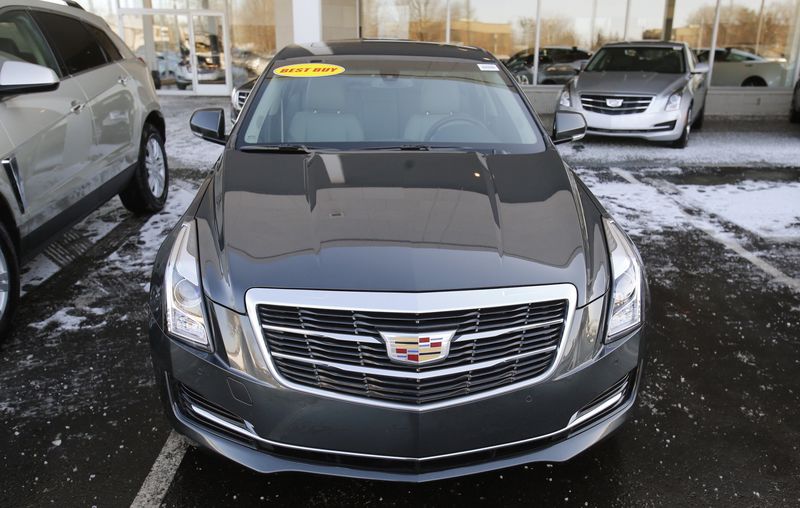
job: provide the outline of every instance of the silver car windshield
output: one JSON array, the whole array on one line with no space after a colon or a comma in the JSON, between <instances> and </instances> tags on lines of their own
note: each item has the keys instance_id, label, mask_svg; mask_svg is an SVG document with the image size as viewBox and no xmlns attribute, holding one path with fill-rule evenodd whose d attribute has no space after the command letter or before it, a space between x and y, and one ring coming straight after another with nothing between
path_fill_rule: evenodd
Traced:
<instances>
[{"instance_id":1,"label":"silver car windshield","mask_svg":"<svg viewBox=\"0 0 800 508\"><path fill-rule=\"evenodd\" d=\"M592 72L617 71L622 72L647 72L673 74L681 74L685 72L685 65L683 52L682 48L662 47L608 47L600 49L586 67L585 71Z\"/></svg>"},{"instance_id":2,"label":"silver car windshield","mask_svg":"<svg viewBox=\"0 0 800 508\"><path fill-rule=\"evenodd\" d=\"M447 59L432 60L398 57L374 58L342 57L313 62L297 59L277 63L258 87L239 132L238 146L292 144L350 149L417 146L485 150L497 153L529 153L542 151L545 146L538 126L517 90L497 63Z\"/></svg>"}]
</instances>

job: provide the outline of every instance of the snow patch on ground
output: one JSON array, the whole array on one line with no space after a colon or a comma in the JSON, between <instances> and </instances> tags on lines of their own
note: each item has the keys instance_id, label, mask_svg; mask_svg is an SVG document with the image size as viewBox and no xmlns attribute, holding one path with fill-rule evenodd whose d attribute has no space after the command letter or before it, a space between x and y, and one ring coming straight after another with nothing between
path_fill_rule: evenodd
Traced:
<instances>
[{"instance_id":1,"label":"snow patch on ground","mask_svg":"<svg viewBox=\"0 0 800 508\"><path fill-rule=\"evenodd\" d=\"M42 321L28 324L32 327L40 331L52 328L58 331L75 331L88 328L96 328L105 325L105 321L90 325L86 325L87 316L76 314L80 311L74 307L67 307L59 310L54 314L48 318ZM108 309L97 307L81 308L84 314L91 314L95 316L101 316L108 312Z\"/></svg>"},{"instance_id":2,"label":"snow patch on ground","mask_svg":"<svg viewBox=\"0 0 800 508\"><path fill-rule=\"evenodd\" d=\"M685 228L689 223L681 208L671 199L658 191L655 187L644 183L631 183L626 181L602 179L595 171L578 169L577 172L581 179L609 212L631 236L654 235L666 229Z\"/></svg>"},{"instance_id":3,"label":"snow patch on ground","mask_svg":"<svg viewBox=\"0 0 800 508\"><path fill-rule=\"evenodd\" d=\"M136 238L128 241L108 257L107 269L128 274L149 276L158 250L167 235L176 224L196 195L197 187L192 184L182 182L170 185L170 194L165 208L159 213L153 216L142 226ZM144 280L141 284L148 284Z\"/></svg>"},{"instance_id":4,"label":"snow patch on ground","mask_svg":"<svg viewBox=\"0 0 800 508\"><path fill-rule=\"evenodd\" d=\"M800 149L800 137L794 129L771 129L767 131L754 131L749 129L741 131L705 131L693 133L689 146L680 150L657 144L634 139L613 139L591 138L581 142L559 145L558 149L571 165L598 167L627 163L647 161L652 165L657 165L657 161L663 161L670 166L730 166L765 165L793 167L797 166ZM731 120L729 128L737 128L736 121ZM753 127L758 127L754 121Z\"/></svg>"},{"instance_id":5,"label":"snow patch on ground","mask_svg":"<svg viewBox=\"0 0 800 508\"><path fill-rule=\"evenodd\" d=\"M223 150L222 146L204 141L190 132L189 121L193 111L200 108L217 107L223 108L227 115L230 105L230 99L226 97L173 97L163 96L159 98L163 114L166 119L166 142L165 147L168 157L169 168L174 168L206 170L210 169ZM230 119L226 117L227 126L230 130Z\"/></svg>"},{"instance_id":6,"label":"snow patch on ground","mask_svg":"<svg viewBox=\"0 0 800 508\"><path fill-rule=\"evenodd\" d=\"M800 239L800 182L745 181L735 184L713 185L687 185L677 186L680 190L693 204L765 239L776 241L783 241Z\"/></svg>"}]
</instances>

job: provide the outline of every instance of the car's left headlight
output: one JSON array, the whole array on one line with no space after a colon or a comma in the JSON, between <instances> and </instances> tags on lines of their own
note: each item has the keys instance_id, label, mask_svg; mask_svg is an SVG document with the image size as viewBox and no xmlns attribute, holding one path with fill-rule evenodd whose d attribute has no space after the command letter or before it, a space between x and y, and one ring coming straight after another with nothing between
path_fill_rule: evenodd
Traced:
<instances>
[{"instance_id":1,"label":"car's left headlight","mask_svg":"<svg viewBox=\"0 0 800 508\"><path fill-rule=\"evenodd\" d=\"M682 92L675 92L669 96L665 109L667 111L676 111L680 109L682 97Z\"/></svg>"},{"instance_id":2,"label":"car's left headlight","mask_svg":"<svg viewBox=\"0 0 800 508\"><path fill-rule=\"evenodd\" d=\"M182 224L171 250L165 272L164 289L166 296L166 323L168 333L195 346L210 350L210 344L203 309L203 302L198 265L198 252L195 223L193 221Z\"/></svg>"},{"instance_id":3,"label":"car's left headlight","mask_svg":"<svg viewBox=\"0 0 800 508\"><path fill-rule=\"evenodd\" d=\"M606 342L611 342L622 337L625 333L638 326L642 323L643 305L643 273L640 258L635 248L627 236L613 220L604 220L604 224L611 262L612 284L612 297L611 308L607 327Z\"/></svg>"}]
</instances>

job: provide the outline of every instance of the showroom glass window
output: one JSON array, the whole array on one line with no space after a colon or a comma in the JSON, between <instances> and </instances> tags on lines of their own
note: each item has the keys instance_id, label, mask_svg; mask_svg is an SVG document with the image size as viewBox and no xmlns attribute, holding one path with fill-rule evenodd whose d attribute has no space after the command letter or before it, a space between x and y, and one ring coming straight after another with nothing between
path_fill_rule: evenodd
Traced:
<instances>
[{"instance_id":1,"label":"showroom glass window","mask_svg":"<svg viewBox=\"0 0 800 508\"><path fill-rule=\"evenodd\" d=\"M33 11L34 17L50 41L52 46L56 48L61 58L65 73L71 75L80 73L106 64L106 58L99 44L80 20L67 16L41 11Z\"/></svg>"}]
</instances>

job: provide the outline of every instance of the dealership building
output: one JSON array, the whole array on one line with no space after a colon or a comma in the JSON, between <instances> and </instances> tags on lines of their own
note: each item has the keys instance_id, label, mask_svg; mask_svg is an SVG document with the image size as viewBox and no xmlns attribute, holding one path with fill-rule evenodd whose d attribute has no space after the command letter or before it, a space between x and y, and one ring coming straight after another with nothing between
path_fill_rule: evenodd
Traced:
<instances>
[{"instance_id":1,"label":"dealership building","mask_svg":"<svg viewBox=\"0 0 800 508\"><path fill-rule=\"evenodd\" d=\"M397 38L484 47L503 60L516 55L519 64L529 63L524 88L542 113L553 109L561 84L553 84L549 72L557 65L580 68L580 57L611 41L652 39L687 42L712 68L708 107L708 114L747 115L787 115L793 87L798 78L800 50L800 0L78 0L85 8L104 17L126 42L154 71L162 94L223 95L262 72L277 49L292 43L359 38Z\"/></svg>"}]
</instances>

